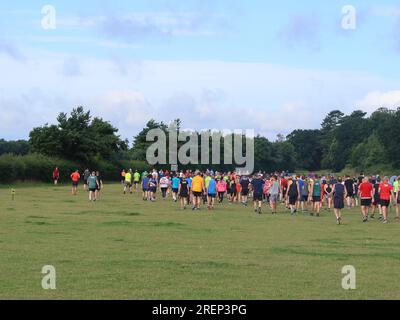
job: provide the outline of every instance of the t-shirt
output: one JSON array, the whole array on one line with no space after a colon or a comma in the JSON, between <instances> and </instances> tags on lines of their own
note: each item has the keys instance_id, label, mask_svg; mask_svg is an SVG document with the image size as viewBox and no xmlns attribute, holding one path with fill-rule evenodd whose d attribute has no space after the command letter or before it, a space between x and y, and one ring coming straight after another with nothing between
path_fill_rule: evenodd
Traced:
<instances>
[{"instance_id":1,"label":"t-shirt","mask_svg":"<svg viewBox=\"0 0 400 320\"><path fill-rule=\"evenodd\" d=\"M134 182L139 182L140 178L140 174L137 172L135 172L134 175Z\"/></svg>"},{"instance_id":2,"label":"t-shirt","mask_svg":"<svg viewBox=\"0 0 400 320\"><path fill-rule=\"evenodd\" d=\"M172 177L172 188L174 189L178 189L179 187L180 179L178 177L174 177L173 179Z\"/></svg>"},{"instance_id":3,"label":"t-shirt","mask_svg":"<svg viewBox=\"0 0 400 320\"><path fill-rule=\"evenodd\" d=\"M347 193L353 193L353 181L352 179L349 179L345 180L345 184L344 182L346 189Z\"/></svg>"},{"instance_id":4,"label":"t-shirt","mask_svg":"<svg viewBox=\"0 0 400 320\"><path fill-rule=\"evenodd\" d=\"M180 188L181 186L180 192L183 194L187 194L188 192L188 181L186 179L182 179L180 182Z\"/></svg>"},{"instance_id":5,"label":"t-shirt","mask_svg":"<svg viewBox=\"0 0 400 320\"><path fill-rule=\"evenodd\" d=\"M315 182L314 180L313 189L313 194L311 194L315 197L317 197L321 195L321 186L320 182L316 180Z\"/></svg>"},{"instance_id":6,"label":"t-shirt","mask_svg":"<svg viewBox=\"0 0 400 320\"><path fill-rule=\"evenodd\" d=\"M192 186L192 179L193 178L189 177L185 179L188 181L188 185L190 189Z\"/></svg>"},{"instance_id":7,"label":"t-shirt","mask_svg":"<svg viewBox=\"0 0 400 320\"><path fill-rule=\"evenodd\" d=\"M160 180L160 187L163 188L168 188L169 184L169 179L166 177L162 177Z\"/></svg>"},{"instance_id":8,"label":"t-shirt","mask_svg":"<svg viewBox=\"0 0 400 320\"><path fill-rule=\"evenodd\" d=\"M254 193L258 195L263 193L263 180L259 179L254 179L251 183L253 187Z\"/></svg>"},{"instance_id":9,"label":"t-shirt","mask_svg":"<svg viewBox=\"0 0 400 320\"><path fill-rule=\"evenodd\" d=\"M393 185L393 190L394 192L398 192L399 190L399 181L398 180L394 182Z\"/></svg>"},{"instance_id":10,"label":"t-shirt","mask_svg":"<svg viewBox=\"0 0 400 320\"><path fill-rule=\"evenodd\" d=\"M97 177L92 175L88 177L87 182L89 189L95 189L97 186Z\"/></svg>"},{"instance_id":11,"label":"t-shirt","mask_svg":"<svg viewBox=\"0 0 400 320\"><path fill-rule=\"evenodd\" d=\"M278 195L279 193L279 189L280 185L278 181L274 181L271 185L269 191L270 194L273 195Z\"/></svg>"},{"instance_id":12,"label":"t-shirt","mask_svg":"<svg viewBox=\"0 0 400 320\"><path fill-rule=\"evenodd\" d=\"M390 200L391 196L391 192L393 189L393 187L388 183L381 183L380 186L380 199L383 200Z\"/></svg>"},{"instance_id":13,"label":"t-shirt","mask_svg":"<svg viewBox=\"0 0 400 320\"><path fill-rule=\"evenodd\" d=\"M205 186L207 189L210 181L211 181L211 177L210 176L206 176L204 179Z\"/></svg>"},{"instance_id":14,"label":"t-shirt","mask_svg":"<svg viewBox=\"0 0 400 320\"><path fill-rule=\"evenodd\" d=\"M248 190L250 181L249 180L247 177L243 177L240 182L240 184L242 188L242 190L246 191Z\"/></svg>"},{"instance_id":15,"label":"t-shirt","mask_svg":"<svg viewBox=\"0 0 400 320\"><path fill-rule=\"evenodd\" d=\"M145 177L143 177L142 182L142 188L146 189L148 188L149 178L148 179L145 175Z\"/></svg>"},{"instance_id":16,"label":"t-shirt","mask_svg":"<svg viewBox=\"0 0 400 320\"><path fill-rule=\"evenodd\" d=\"M371 183L367 182L364 182L360 184L359 189L361 194L361 198L368 199L372 198L371 195L371 194L373 190L373 185Z\"/></svg>"},{"instance_id":17,"label":"t-shirt","mask_svg":"<svg viewBox=\"0 0 400 320\"><path fill-rule=\"evenodd\" d=\"M216 186L217 186L215 179L211 179L209 182L208 189L208 193L211 194L216 194L217 192Z\"/></svg>"},{"instance_id":18,"label":"t-shirt","mask_svg":"<svg viewBox=\"0 0 400 320\"><path fill-rule=\"evenodd\" d=\"M132 179L132 177L131 172L130 174L129 172L125 174L125 181L129 183L131 183Z\"/></svg>"},{"instance_id":19,"label":"t-shirt","mask_svg":"<svg viewBox=\"0 0 400 320\"><path fill-rule=\"evenodd\" d=\"M76 172L75 172L71 174L71 178L73 182L78 182L80 178L80 174Z\"/></svg>"},{"instance_id":20,"label":"t-shirt","mask_svg":"<svg viewBox=\"0 0 400 320\"><path fill-rule=\"evenodd\" d=\"M203 187L204 179L200 176L194 176L192 180L192 188L193 192L201 192L203 191Z\"/></svg>"}]
</instances>

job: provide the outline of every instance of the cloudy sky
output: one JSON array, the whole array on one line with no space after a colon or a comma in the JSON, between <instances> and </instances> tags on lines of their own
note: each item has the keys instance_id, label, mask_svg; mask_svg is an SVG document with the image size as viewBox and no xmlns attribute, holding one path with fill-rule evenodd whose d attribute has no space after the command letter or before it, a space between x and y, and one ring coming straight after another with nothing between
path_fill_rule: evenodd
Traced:
<instances>
[{"instance_id":1,"label":"cloudy sky","mask_svg":"<svg viewBox=\"0 0 400 320\"><path fill-rule=\"evenodd\" d=\"M118 127L122 137L130 139L152 118L166 122L180 117L186 129L252 129L272 139L279 133L287 133L296 128L318 128L326 113L337 108L347 113L357 108L370 112L381 106L394 108L400 105L400 5L398 0L323 1L317 0L284 0L272 2L260 0L119 0L59 1L51 0L47 1L0 1L0 138L13 139L26 139L33 127L54 122L58 113L81 105ZM343 24L352 25L342 7L351 4L356 11L355 29L344 29Z\"/></svg>"}]
</instances>

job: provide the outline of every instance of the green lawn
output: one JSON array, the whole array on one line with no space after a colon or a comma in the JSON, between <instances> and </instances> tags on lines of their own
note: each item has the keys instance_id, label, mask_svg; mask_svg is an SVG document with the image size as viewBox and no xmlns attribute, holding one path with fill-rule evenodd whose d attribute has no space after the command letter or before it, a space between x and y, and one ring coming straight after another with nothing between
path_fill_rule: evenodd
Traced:
<instances>
[{"instance_id":1,"label":"green lawn","mask_svg":"<svg viewBox=\"0 0 400 320\"><path fill-rule=\"evenodd\" d=\"M190 210L182 211L170 200L153 203L142 202L139 195L122 195L121 185L107 185L99 202L90 204L81 188L78 197L72 197L68 186L32 186L20 184L17 188L16 200L12 202L9 188L0 188L0 299L400 299L400 224L394 222L384 225L375 221L362 224L358 210L344 211L344 225L337 227L332 213L324 212L320 219L303 214L293 217L281 209L279 216L271 216L266 208L261 216L254 215L250 208L226 203L212 212L205 210L195 213ZM357 271L357 290L346 291L341 288L341 268L346 265L354 265ZM44 265L54 265L57 273L57 290L43 290L41 286L41 270Z\"/></svg>"}]
</instances>

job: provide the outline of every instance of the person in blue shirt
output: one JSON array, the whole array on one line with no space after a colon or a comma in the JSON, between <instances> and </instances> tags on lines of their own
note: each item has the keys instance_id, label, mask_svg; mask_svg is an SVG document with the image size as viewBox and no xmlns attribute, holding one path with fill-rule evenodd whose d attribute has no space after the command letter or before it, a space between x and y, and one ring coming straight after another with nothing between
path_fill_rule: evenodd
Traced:
<instances>
[{"instance_id":1,"label":"person in blue shirt","mask_svg":"<svg viewBox=\"0 0 400 320\"><path fill-rule=\"evenodd\" d=\"M149 189L148 183L149 185L149 178L148 176L144 176L142 179L142 192L143 190L142 197L143 195L143 200L148 200L149 191L148 187Z\"/></svg>"},{"instance_id":2,"label":"person in blue shirt","mask_svg":"<svg viewBox=\"0 0 400 320\"><path fill-rule=\"evenodd\" d=\"M207 192L208 208L209 210L213 210L214 208L215 199L217 194L217 184L214 176L212 175L208 185Z\"/></svg>"},{"instance_id":3,"label":"person in blue shirt","mask_svg":"<svg viewBox=\"0 0 400 320\"><path fill-rule=\"evenodd\" d=\"M172 179L171 183L172 185L173 201L175 202L177 201L179 188L180 182L180 178L175 174Z\"/></svg>"},{"instance_id":4,"label":"person in blue shirt","mask_svg":"<svg viewBox=\"0 0 400 320\"><path fill-rule=\"evenodd\" d=\"M251 186L253 191L253 200L254 212L261 214L262 203L263 197L263 186L264 182L261 174L257 174L251 182Z\"/></svg>"}]
</instances>

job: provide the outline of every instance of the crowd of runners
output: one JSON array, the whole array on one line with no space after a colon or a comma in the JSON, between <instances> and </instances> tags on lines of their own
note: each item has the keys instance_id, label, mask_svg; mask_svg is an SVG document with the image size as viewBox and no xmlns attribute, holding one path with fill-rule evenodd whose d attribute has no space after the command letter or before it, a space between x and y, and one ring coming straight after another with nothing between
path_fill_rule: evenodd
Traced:
<instances>
[{"instance_id":1,"label":"crowd of runners","mask_svg":"<svg viewBox=\"0 0 400 320\"><path fill-rule=\"evenodd\" d=\"M198 170L174 172L154 169L150 172L129 169L121 171L121 182L124 194L131 194L135 192L141 192L143 201L155 202L157 198L164 200L169 199L175 202L179 202L182 211L189 207L195 211L204 207L210 210L214 210L217 204L225 202L247 206L252 202L252 207L255 213L261 214L264 206L271 214L277 214L278 204L282 204L293 216L300 212L319 217L322 211L333 211L338 225L342 223L342 209L360 207L363 222L376 218L384 223L388 223L388 215L392 207L395 207L395 220L400 220L400 193L399 186L400 176L385 177L375 176L365 176L361 174L357 177L337 177L333 175L320 176L316 174L300 175L294 175L287 172L278 172L270 174L258 173L250 176L246 175L241 175L235 172L221 172L210 170L202 172ZM84 189L89 191L89 201L98 201L103 184L99 172L90 172L87 168L82 177L77 170L71 174L72 184L72 194L76 195L79 180L83 179ZM59 176L58 167L53 171L53 177L56 185Z\"/></svg>"}]
</instances>

